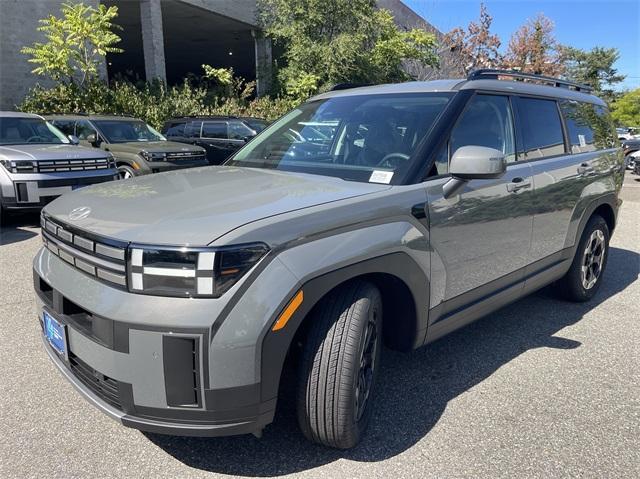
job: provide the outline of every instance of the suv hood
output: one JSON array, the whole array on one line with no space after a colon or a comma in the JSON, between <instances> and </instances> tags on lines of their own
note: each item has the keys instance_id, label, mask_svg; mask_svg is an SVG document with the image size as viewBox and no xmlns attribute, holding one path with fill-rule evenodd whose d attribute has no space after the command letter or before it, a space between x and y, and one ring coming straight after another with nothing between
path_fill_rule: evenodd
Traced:
<instances>
[{"instance_id":1,"label":"suv hood","mask_svg":"<svg viewBox=\"0 0 640 479\"><path fill-rule=\"evenodd\" d=\"M166 153L175 152L191 152L193 151L202 152L203 148L193 145L170 141L142 141L138 142L112 143L105 146L109 150L119 152L127 152L137 154L142 151Z\"/></svg>"},{"instance_id":2,"label":"suv hood","mask_svg":"<svg viewBox=\"0 0 640 479\"><path fill-rule=\"evenodd\" d=\"M99 150L75 145L59 144L40 145L34 144L23 144L21 145L12 145L0 146L0 159L19 161L50 160L62 160L83 159L104 158L109 154Z\"/></svg>"},{"instance_id":3,"label":"suv hood","mask_svg":"<svg viewBox=\"0 0 640 479\"><path fill-rule=\"evenodd\" d=\"M251 168L212 166L157 174L96 185L66 194L44 207L46 213L66 223L97 234L126 241L155 244L180 245L206 245L232 230L248 223L283 213L388 189L388 185L348 182L338 178ZM80 207L85 214L77 215Z\"/></svg>"}]
</instances>

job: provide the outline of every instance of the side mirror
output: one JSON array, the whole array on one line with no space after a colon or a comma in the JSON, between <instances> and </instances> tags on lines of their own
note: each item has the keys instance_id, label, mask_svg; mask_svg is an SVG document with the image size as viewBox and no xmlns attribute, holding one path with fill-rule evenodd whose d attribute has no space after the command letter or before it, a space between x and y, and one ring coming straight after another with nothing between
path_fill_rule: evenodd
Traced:
<instances>
[{"instance_id":1,"label":"side mirror","mask_svg":"<svg viewBox=\"0 0 640 479\"><path fill-rule=\"evenodd\" d=\"M501 151L491 148L471 145L458 148L455 152L451 159L449 171L452 177L443 187L444 196L448 197L452 195L469 180L478 179L494 179L502 177L506 171L506 159Z\"/></svg>"},{"instance_id":2,"label":"side mirror","mask_svg":"<svg viewBox=\"0 0 640 479\"><path fill-rule=\"evenodd\" d=\"M72 145L77 145L79 144L79 140L77 136L73 135L68 135L68 139L69 139Z\"/></svg>"},{"instance_id":3,"label":"side mirror","mask_svg":"<svg viewBox=\"0 0 640 479\"><path fill-rule=\"evenodd\" d=\"M86 141L92 145L96 147L97 147L100 145L100 141L99 137L95 134L90 134L86 137Z\"/></svg>"}]
</instances>

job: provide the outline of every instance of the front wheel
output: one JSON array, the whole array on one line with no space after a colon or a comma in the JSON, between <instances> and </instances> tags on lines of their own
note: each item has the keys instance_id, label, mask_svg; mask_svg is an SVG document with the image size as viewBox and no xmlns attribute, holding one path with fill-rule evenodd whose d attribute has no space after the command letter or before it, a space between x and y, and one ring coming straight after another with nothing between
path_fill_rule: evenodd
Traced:
<instances>
[{"instance_id":1,"label":"front wheel","mask_svg":"<svg viewBox=\"0 0 640 479\"><path fill-rule=\"evenodd\" d=\"M134 169L127 165L119 165L117 168L118 172L120 176L120 179L129 179L134 177L135 173Z\"/></svg>"},{"instance_id":2,"label":"front wheel","mask_svg":"<svg viewBox=\"0 0 640 479\"><path fill-rule=\"evenodd\" d=\"M346 449L355 446L359 441L370 419L375 381L379 367L382 344L382 302L380 293L374 285L365 281L356 280L342 286L325 297L313 310L309 319L311 325L305 343L299 370L297 401L298 422L305 436L311 441L331 447Z\"/></svg>"},{"instance_id":3,"label":"front wheel","mask_svg":"<svg viewBox=\"0 0 640 479\"><path fill-rule=\"evenodd\" d=\"M578 245L572 265L567 273L558 283L562 296L570 301L583 302L592 298L599 288L602 281L602 276L606 265L609 247L610 232L606 222L600 215L594 215L587 224Z\"/></svg>"}]
</instances>

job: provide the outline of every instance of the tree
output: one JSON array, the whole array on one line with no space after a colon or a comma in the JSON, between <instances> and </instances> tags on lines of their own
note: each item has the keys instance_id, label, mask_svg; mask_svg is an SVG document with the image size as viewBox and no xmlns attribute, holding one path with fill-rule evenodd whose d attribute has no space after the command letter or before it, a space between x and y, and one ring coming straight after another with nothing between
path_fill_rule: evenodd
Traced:
<instances>
[{"instance_id":1,"label":"tree","mask_svg":"<svg viewBox=\"0 0 640 479\"><path fill-rule=\"evenodd\" d=\"M555 39L553 32L554 26L553 22L541 13L534 19L530 19L513 34L510 40L504 62L506 68L528 73L551 76L561 76L565 69L562 59L562 48Z\"/></svg>"},{"instance_id":2,"label":"tree","mask_svg":"<svg viewBox=\"0 0 640 479\"><path fill-rule=\"evenodd\" d=\"M571 47L563 47L563 55L565 59L567 77L578 82L586 84L592 87L595 93L611 103L614 100L616 95L613 87L624 80L625 76L618 74L618 72L613 66L619 58L619 51L615 48L596 47L589 51Z\"/></svg>"},{"instance_id":3,"label":"tree","mask_svg":"<svg viewBox=\"0 0 640 479\"><path fill-rule=\"evenodd\" d=\"M56 81L67 81L71 83L78 81L80 85L97 78L100 65L107 53L118 53L123 51L115 46L122 39L111 30L119 27L111 22L117 16L117 6L107 7L101 3L97 8L80 3L64 3L61 7L61 19L53 15L39 21L41 25L37 30L44 33L47 41L43 43L36 42L29 46L22 48L21 52L32 57L28 61L38 65L31 73L49 77Z\"/></svg>"},{"instance_id":4,"label":"tree","mask_svg":"<svg viewBox=\"0 0 640 479\"><path fill-rule=\"evenodd\" d=\"M397 28L389 11L376 8L376 0L258 0L259 19L265 31L284 52L284 65L279 65L278 79L281 89L293 96L304 96L337 83L349 82L358 83L375 83L401 81L410 78L403 68L403 61L412 60L433 66L437 65L436 40L434 35L419 29L404 31Z\"/></svg>"},{"instance_id":5,"label":"tree","mask_svg":"<svg viewBox=\"0 0 640 479\"><path fill-rule=\"evenodd\" d=\"M611 113L612 111L612 116L617 125L622 126L636 127L640 126L640 88L633 90L625 93L613 103Z\"/></svg>"},{"instance_id":6,"label":"tree","mask_svg":"<svg viewBox=\"0 0 640 479\"><path fill-rule=\"evenodd\" d=\"M500 66L502 60L499 51L501 42L498 36L490 33L490 29L493 18L489 13L484 3L480 4L480 16L477 22L471 21L466 30L458 27L452 30L445 35L443 42L452 52L456 54L460 68L467 74L476 69L483 68L496 68Z\"/></svg>"}]
</instances>

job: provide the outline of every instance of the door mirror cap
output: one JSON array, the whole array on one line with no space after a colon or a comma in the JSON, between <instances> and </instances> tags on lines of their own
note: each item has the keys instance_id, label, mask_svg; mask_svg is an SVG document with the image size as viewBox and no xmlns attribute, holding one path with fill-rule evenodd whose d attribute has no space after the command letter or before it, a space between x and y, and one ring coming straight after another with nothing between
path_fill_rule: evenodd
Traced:
<instances>
[{"instance_id":1,"label":"door mirror cap","mask_svg":"<svg viewBox=\"0 0 640 479\"><path fill-rule=\"evenodd\" d=\"M454 177L462 180L483 179L494 179L502 177L506 171L506 160L504 154L500 151L496 149L480 146L464 146L457 149L453 155L450 162L449 173Z\"/></svg>"},{"instance_id":2,"label":"door mirror cap","mask_svg":"<svg viewBox=\"0 0 640 479\"><path fill-rule=\"evenodd\" d=\"M77 145L79 144L79 140L77 136L73 135L68 135L68 138L72 145Z\"/></svg>"}]
</instances>

